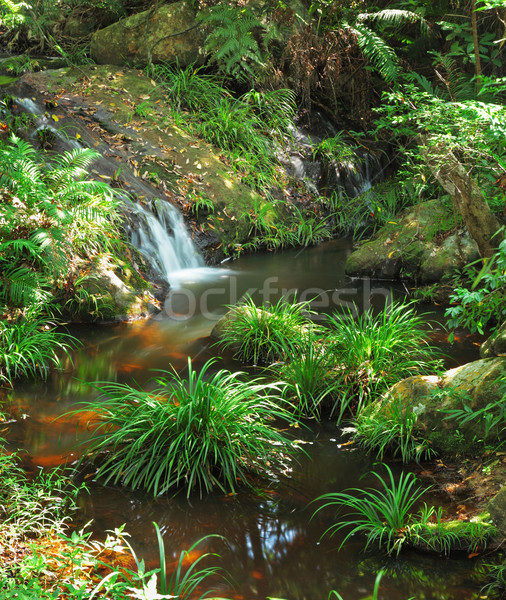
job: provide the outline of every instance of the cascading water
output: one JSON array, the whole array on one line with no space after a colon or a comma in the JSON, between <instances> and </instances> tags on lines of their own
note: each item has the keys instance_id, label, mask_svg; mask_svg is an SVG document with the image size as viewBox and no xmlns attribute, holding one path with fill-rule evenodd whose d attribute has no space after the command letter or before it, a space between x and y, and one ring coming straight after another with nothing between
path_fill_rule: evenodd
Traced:
<instances>
[{"instance_id":1,"label":"cascading water","mask_svg":"<svg viewBox=\"0 0 506 600\"><path fill-rule=\"evenodd\" d=\"M301 127L294 125L291 129L293 144L284 157L280 156L290 174L304 183L307 189L314 195L318 195L323 192L334 191L341 195L353 198L369 190L373 185L382 181L384 177L381 162L376 155L366 152L357 152L356 157L353 161L339 161L330 162L325 165L314 157L317 147L324 139L335 136L338 132L331 122L318 113L313 113L312 118L312 127L307 131Z\"/></svg>"},{"instance_id":2,"label":"cascading water","mask_svg":"<svg viewBox=\"0 0 506 600\"><path fill-rule=\"evenodd\" d=\"M131 242L145 258L157 277L168 282L172 288L176 288L190 280L207 278L211 276L211 269L206 269L204 261L198 252L184 223L182 215L167 201L158 199L154 194L154 190L136 177L129 177L128 186L133 196L142 196L151 200L146 208L134 202L125 195L122 202L137 217L130 222L130 232ZM85 147L74 138L57 129L51 125L45 109L31 98L19 97L16 102L21 111L29 113L33 116L35 126L32 134L32 138L51 135L61 143L61 149L65 150ZM100 163L101 173L117 173L118 163L104 150L101 157L96 161ZM123 169L125 175L129 174L129 167L125 165Z\"/></svg>"},{"instance_id":3,"label":"cascading water","mask_svg":"<svg viewBox=\"0 0 506 600\"><path fill-rule=\"evenodd\" d=\"M185 226L182 215L169 202L161 200L154 200L149 209L136 204L131 205L139 218L139 227L131 232L131 240L134 245L157 273L174 287L180 282L180 272L191 269L198 269L205 266L204 260L197 250Z\"/></svg>"}]
</instances>

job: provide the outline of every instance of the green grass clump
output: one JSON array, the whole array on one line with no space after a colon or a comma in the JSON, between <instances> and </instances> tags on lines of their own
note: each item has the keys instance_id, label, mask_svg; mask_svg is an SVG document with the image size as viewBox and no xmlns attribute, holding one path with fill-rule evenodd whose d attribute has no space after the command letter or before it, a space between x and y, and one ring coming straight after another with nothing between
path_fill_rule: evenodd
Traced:
<instances>
[{"instance_id":1,"label":"green grass clump","mask_svg":"<svg viewBox=\"0 0 506 600\"><path fill-rule=\"evenodd\" d=\"M440 367L439 351L429 343L423 315L417 314L413 305L404 301L393 301L385 304L384 308L377 315L370 309L356 316L349 310L343 314L334 313L329 319L330 337L337 362L342 365L341 379L345 397L357 397L361 403L366 399L370 400L386 391L390 386L409 376L433 371Z\"/></svg>"},{"instance_id":2,"label":"green grass clump","mask_svg":"<svg viewBox=\"0 0 506 600\"><path fill-rule=\"evenodd\" d=\"M335 534L348 526L352 528L345 536L341 543L340 548L355 534L366 534L366 549L373 543L385 549L388 554L399 553L407 538L408 525L412 522L413 518L411 512L417 502L427 490L418 487L416 477L411 473L401 474L397 483L389 466L384 465L387 471L388 481L377 473L373 473L380 483L381 489L370 489L362 490L353 488L340 493L329 493L321 496L315 501L324 501L323 505L315 511L313 517L320 511L329 507L334 507L339 510L349 509L349 514L326 530L325 534Z\"/></svg>"},{"instance_id":3,"label":"green grass clump","mask_svg":"<svg viewBox=\"0 0 506 600\"><path fill-rule=\"evenodd\" d=\"M376 406L370 405L359 412L354 423L358 440L361 445L367 449L373 451L381 461L386 453L395 456L400 456L405 464L413 460L427 459L434 455L435 451L431 447L429 441L420 437L418 425L418 415L409 407L403 406L402 397L392 398L387 409L381 407L375 411Z\"/></svg>"},{"instance_id":4,"label":"green grass clump","mask_svg":"<svg viewBox=\"0 0 506 600\"><path fill-rule=\"evenodd\" d=\"M274 363L271 368L277 377L286 383L283 394L296 408L298 415L308 417L318 417L322 403L333 405L335 395L339 389L339 381L336 381L336 375L333 358L326 350L323 340L313 332L310 331L298 336L291 342L292 346L296 343L298 352L289 362ZM290 357L290 346L286 350L286 355Z\"/></svg>"},{"instance_id":5,"label":"green grass clump","mask_svg":"<svg viewBox=\"0 0 506 600\"><path fill-rule=\"evenodd\" d=\"M308 302L290 302L282 297L277 303L261 308L257 308L252 298L248 296L240 305L230 307L231 311L221 327L219 332L220 342L225 348L231 348L235 353L235 357L247 363L258 364L268 364L294 354L299 348L301 339L313 325L308 316L311 311Z\"/></svg>"},{"instance_id":6,"label":"green grass clump","mask_svg":"<svg viewBox=\"0 0 506 600\"><path fill-rule=\"evenodd\" d=\"M265 383L257 379L246 382L241 379L242 373L234 373L224 370L212 374L213 360L207 361L200 371L195 371L189 358L187 379L174 372L164 372L156 381L157 386L149 391L140 390L124 384L108 383L97 388L104 394L98 401L84 404L84 411L93 410L100 421L81 461L96 463L96 475L106 482L119 483L134 489L143 489L155 495L162 495L173 488L185 487L188 496L195 490L202 495L217 488L224 492L235 491L239 485L252 485L250 475L274 475L287 467L293 446L271 423L273 419L292 419L280 402L278 385Z\"/></svg>"},{"instance_id":7,"label":"green grass clump","mask_svg":"<svg viewBox=\"0 0 506 600\"><path fill-rule=\"evenodd\" d=\"M55 327L45 319L40 317L24 318L14 322L0 321L0 384L10 384L13 379L24 376L37 376L46 377L51 367L61 368L61 354L68 354L68 349L76 340L70 335L56 331Z\"/></svg>"}]
</instances>

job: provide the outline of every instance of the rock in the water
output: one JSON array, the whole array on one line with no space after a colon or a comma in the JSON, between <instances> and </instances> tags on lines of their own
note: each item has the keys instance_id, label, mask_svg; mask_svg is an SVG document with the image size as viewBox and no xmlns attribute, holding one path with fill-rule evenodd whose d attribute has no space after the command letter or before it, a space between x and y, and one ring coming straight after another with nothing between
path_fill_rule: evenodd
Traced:
<instances>
[{"instance_id":1,"label":"rock in the water","mask_svg":"<svg viewBox=\"0 0 506 600\"><path fill-rule=\"evenodd\" d=\"M486 358L495 356L506 357L506 321L480 346L480 355L482 358Z\"/></svg>"},{"instance_id":2,"label":"rock in the water","mask_svg":"<svg viewBox=\"0 0 506 600\"><path fill-rule=\"evenodd\" d=\"M120 278L115 272L106 256L90 266L90 274L81 282L80 286L86 293L94 296L96 300L96 314L91 316L101 321L127 320L145 318L156 312L156 308L151 302L155 299L147 293L145 288L137 290ZM81 316L84 320L90 320L90 309L86 305Z\"/></svg>"},{"instance_id":3,"label":"rock in the water","mask_svg":"<svg viewBox=\"0 0 506 600\"><path fill-rule=\"evenodd\" d=\"M505 485L489 503L487 507L493 522L501 534L506 538L506 487Z\"/></svg>"},{"instance_id":4,"label":"rock in the water","mask_svg":"<svg viewBox=\"0 0 506 600\"><path fill-rule=\"evenodd\" d=\"M403 409L415 412L418 417L418 424L426 438L433 440L434 445L440 449L451 451L464 451L475 443L476 438L483 434L476 419L463 424L454 419L448 418L447 410L462 409L465 405L476 411L496 401L500 401L504 394L504 379L506 375L506 358L495 357L471 362L459 367L447 371L441 377L433 376L413 376L399 382L390 388L379 403L373 403L365 410L390 414L393 402L401 402ZM497 435L497 430L491 430L490 439Z\"/></svg>"},{"instance_id":5,"label":"rock in the water","mask_svg":"<svg viewBox=\"0 0 506 600\"><path fill-rule=\"evenodd\" d=\"M440 200L432 200L406 209L393 222L386 225L369 241L364 244L351 254L346 263L346 274L353 276L368 276L381 279L405 279L418 280L422 283L439 282L445 273L450 273L455 269L461 268L479 258L478 248L467 232L459 230L448 235L453 226L453 216Z\"/></svg>"},{"instance_id":6,"label":"rock in the water","mask_svg":"<svg viewBox=\"0 0 506 600\"><path fill-rule=\"evenodd\" d=\"M162 61L177 62L182 68L199 60L204 38L202 27L196 22L194 13L189 2L182 1L171 4L163 4L157 8L138 13L96 32L92 37L90 49L92 58L99 64L146 66L150 61L157 63Z\"/></svg>"}]
</instances>

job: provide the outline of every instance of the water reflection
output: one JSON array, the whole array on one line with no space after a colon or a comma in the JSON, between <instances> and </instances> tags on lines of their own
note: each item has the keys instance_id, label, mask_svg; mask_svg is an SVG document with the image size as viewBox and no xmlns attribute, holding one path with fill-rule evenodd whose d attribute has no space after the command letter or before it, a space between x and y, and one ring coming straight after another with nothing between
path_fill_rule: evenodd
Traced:
<instances>
[{"instance_id":1,"label":"water reflection","mask_svg":"<svg viewBox=\"0 0 506 600\"><path fill-rule=\"evenodd\" d=\"M404 600L414 595L418 599L460 599L477 597L479 587L474 580L479 562L466 560L458 561L412 554L393 562L374 554L363 555L363 540L353 539L339 552L340 538L320 538L335 517L322 511L314 520L309 519L314 509L307 505L321 494L350 487L372 485L374 481L360 478L372 468L372 458L340 444L339 430L331 423L295 432L306 440L307 456L302 456L291 477L254 495L241 493L236 496L211 495L203 500L181 496L158 498L90 483L90 494L81 496L83 523L91 519L97 535L125 523L137 553L155 567L158 556L153 521L158 523L163 533L169 562L175 560L179 552L206 534L221 534L227 542L213 538L203 550L217 551L235 583L236 598L263 600L268 596L297 600L326 599L331 589L338 590L345 600L357 600L371 594L378 569L388 568L381 587L381 598ZM334 241L306 251L244 257L238 261L179 282L177 303L173 295L170 306L151 322L97 326L75 326L72 331L82 342L61 374L54 373L46 383L22 382L8 395L9 409L16 421L9 433L11 448L25 448L27 464L33 470L75 460L78 442L90 434L75 419L60 418L80 402L92 400L99 392L85 382L115 381L146 386L156 369L185 369L188 355L198 367L219 352L209 336L216 321L226 310L225 305L235 303L247 292L259 301L277 301L283 294L296 295L299 300L317 299L312 306L324 314L355 301L361 310L371 305L381 308L387 294L403 295L404 286L386 286L385 282L353 281L344 276L344 264L352 245L345 241ZM459 362L478 358L478 349L464 337L451 351ZM244 368L224 353L217 367ZM442 343L446 335L440 326L432 333ZM228 595L231 589L222 583L221 594Z\"/></svg>"}]
</instances>

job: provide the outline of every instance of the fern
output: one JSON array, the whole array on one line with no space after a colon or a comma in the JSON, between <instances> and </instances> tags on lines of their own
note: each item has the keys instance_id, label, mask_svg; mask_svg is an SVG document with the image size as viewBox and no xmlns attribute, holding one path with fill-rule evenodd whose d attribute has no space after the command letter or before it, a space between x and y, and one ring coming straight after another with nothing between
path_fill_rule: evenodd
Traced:
<instances>
[{"instance_id":1,"label":"fern","mask_svg":"<svg viewBox=\"0 0 506 600\"><path fill-rule=\"evenodd\" d=\"M13 268L5 268L0 279L0 301L19 307L23 307L28 305L41 307L50 300L50 293L44 288L48 283L46 279L38 273L31 270L25 267L15 267Z\"/></svg>"},{"instance_id":2,"label":"fern","mask_svg":"<svg viewBox=\"0 0 506 600\"><path fill-rule=\"evenodd\" d=\"M356 24L352 26L346 23L343 25L350 31L356 35L358 44L363 54L371 64L383 77L387 82L391 83L397 79L398 73L397 59L394 51L380 36L363 24Z\"/></svg>"},{"instance_id":3,"label":"fern","mask_svg":"<svg viewBox=\"0 0 506 600\"><path fill-rule=\"evenodd\" d=\"M429 27L427 21L419 14L408 10L392 9L385 9L374 13L362 13L357 16L357 22L362 23L366 21L375 21L380 23L381 25L399 28L407 24L414 24L419 23L422 35L429 36Z\"/></svg>"},{"instance_id":4,"label":"fern","mask_svg":"<svg viewBox=\"0 0 506 600\"><path fill-rule=\"evenodd\" d=\"M434 55L437 60L436 67L436 73L444 87L447 99L453 102L472 100L476 98L476 90L471 78L464 73L453 58L434 51Z\"/></svg>"},{"instance_id":5,"label":"fern","mask_svg":"<svg viewBox=\"0 0 506 600\"><path fill-rule=\"evenodd\" d=\"M210 62L217 63L219 69L227 75L233 76L244 80L255 76L255 66L261 66L264 62L261 50L253 34L254 30L258 28L264 29L263 25L250 9L218 4L207 11L199 15L199 19L211 30L205 41L205 48L211 55Z\"/></svg>"}]
</instances>

